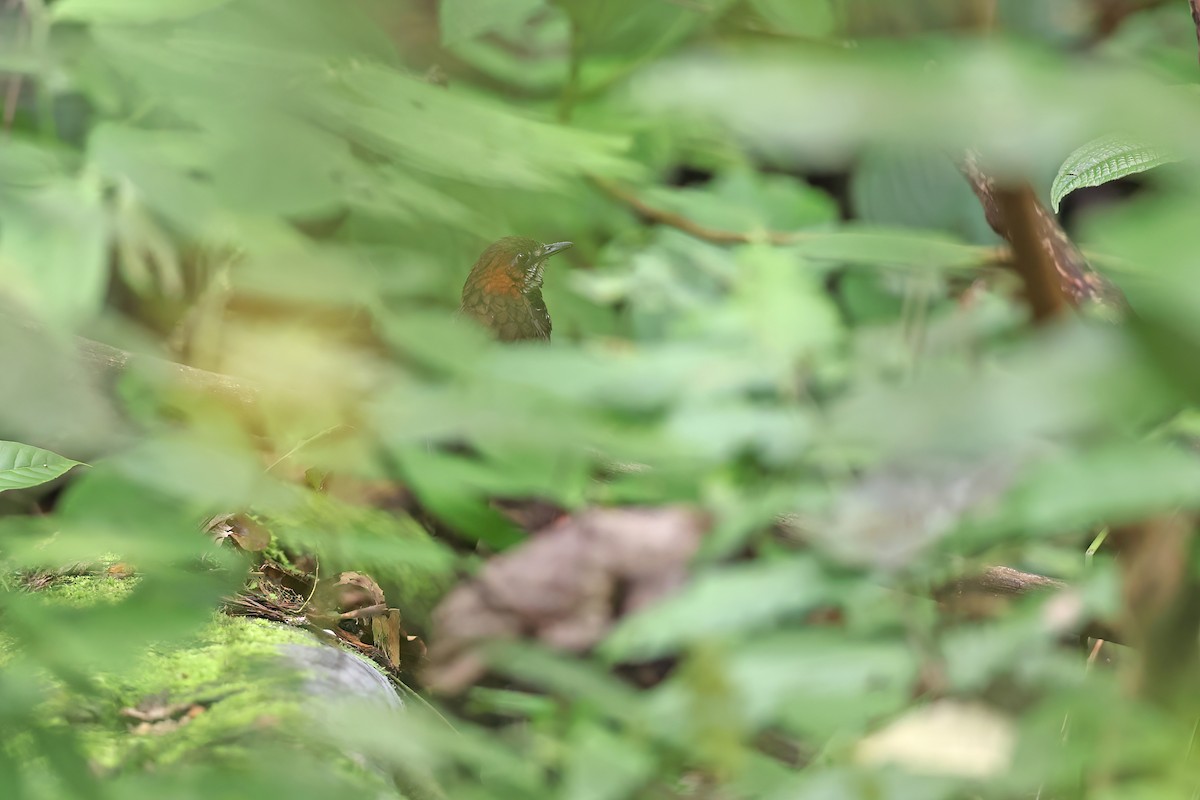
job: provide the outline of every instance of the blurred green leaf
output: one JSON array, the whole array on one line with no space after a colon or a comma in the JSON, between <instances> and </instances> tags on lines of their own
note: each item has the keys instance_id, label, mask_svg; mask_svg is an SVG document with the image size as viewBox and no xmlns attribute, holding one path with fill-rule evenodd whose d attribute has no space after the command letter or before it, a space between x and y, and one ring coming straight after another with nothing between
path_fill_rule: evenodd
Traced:
<instances>
[{"instance_id":1,"label":"blurred green leaf","mask_svg":"<svg viewBox=\"0 0 1200 800\"><path fill-rule=\"evenodd\" d=\"M64 328L77 327L97 314L103 301L108 277L107 264L108 232L103 211L100 188L92 181L60 181L32 191L0 192L0 274L4 275L7 289L44 319Z\"/></svg>"},{"instance_id":2,"label":"blurred green leaf","mask_svg":"<svg viewBox=\"0 0 1200 800\"><path fill-rule=\"evenodd\" d=\"M701 225L717 229L745 233L750 236L772 230L788 231L821 226L832 222L837 215L833 200L828 195L789 176L775 175L759 175L748 170L742 169L725 172L704 186L675 189L657 187L645 193L645 198L649 203L678 213Z\"/></svg>"},{"instance_id":3,"label":"blurred green leaf","mask_svg":"<svg viewBox=\"0 0 1200 800\"><path fill-rule=\"evenodd\" d=\"M837 233L805 235L794 247L801 255L814 260L831 260L858 264L904 266L919 269L940 270L976 266L987 257L986 251L959 242L950 237L929 232L917 232L865 225L845 225Z\"/></svg>"},{"instance_id":4,"label":"blurred green leaf","mask_svg":"<svg viewBox=\"0 0 1200 800\"><path fill-rule=\"evenodd\" d=\"M740 272L734 290L735 313L743 317L739 326L751 334L764 352L790 364L836 344L841 336L840 320L835 308L805 261L791 258L783 251L765 248L749 248L738 261ZM723 320L719 317L713 321L713 328L719 328Z\"/></svg>"},{"instance_id":5,"label":"blurred green leaf","mask_svg":"<svg viewBox=\"0 0 1200 800\"><path fill-rule=\"evenodd\" d=\"M653 776L654 760L641 743L626 736L620 736L596 726L578 726L568 751L570 755L564 774L564 796L576 800L618 800L632 795Z\"/></svg>"},{"instance_id":6,"label":"blurred green leaf","mask_svg":"<svg viewBox=\"0 0 1200 800\"><path fill-rule=\"evenodd\" d=\"M544 0L518 0L514 2L499 3L488 0L440 0L439 15L443 43L451 44L497 30L509 30L523 22L535 11L544 6Z\"/></svg>"},{"instance_id":7,"label":"blurred green leaf","mask_svg":"<svg viewBox=\"0 0 1200 800\"><path fill-rule=\"evenodd\" d=\"M818 38L833 33L835 22L834 10L828 0L751 0L750 5L770 30L780 34Z\"/></svg>"},{"instance_id":8,"label":"blurred green leaf","mask_svg":"<svg viewBox=\"0 0 1200 800\"><path fill-rule=\"evenodd\" d=\"M545 188L592 173L607 175L629 174L633 168L621 160L619 153L628 143L618 136L552 125L516 113L476 97L435 87L394 71L362 65L335 73L334 79L343 91L331 91L315 97L317 110L333 126L355 140L397 158L413 168L444 177L486 185Z\"/></svg>"},{"instance_id":9,"label":"blurred green leaf","mask_svg":"<svg viewBox=\"0 0 1200 800\"><path fill-rule=\"evenodd\" d=\"M620 54L626 59L631 54L645 58L677 43L716 19L732 4L734 0L716 0L703 4L645 3L638 0L613 0L603 3L596 3L589 0L555 0L556 4L565 9L578 30L579 45L585 55Z\"/></svg>"},{"instance_id":10,"label":"blurred green leaf","mask_svg":"<svg viewBox=\"0 0 1200 800\"><path fill-rule=\"evenodd\" d=\"M900 226L923 230L924 236L935 230L956 234L967 241L981 244L997 242L998 238L987 223L982 209L966 180L945 153L930 153L921 149L903 150L876 147L866 153L855 167L851 180L850 193L858 217L865 223L881 226ZM887 232L885 227L879 233Z\"/></svg>"},{"instance_id":11,"label":"blurred green leaf","mask_svg":"<svg viewBox=\"0 0 1200 800\"><path fill-rule=\"evenodd\" d=\"M720 123L748 148L775 162L805 168L843 165L868 144L891 144L956 151L969 147L979 150L998 173L1037 174L1050 166L1048 153L1062 151L1099 131L1127 128L1133 136L1152 137L1183 155L1200 155L1200 148L1188 132L1200 124L1200 110L1186 92L1150 80L1136 71L1092 65L1088 70L1069 70L1052 57L1011 46L936 45L927 41L905 49L886 44L856 47L853 51L833 52L816 47L809 52L761 47L751 53L690 53L671 59L640 75L632 88L634 101L643 113L680 114ZM1063 104L1068 95L1078 102Z\"/></svg>"},{"instance_id":12,"label":"blurred green leaf","mask_svg":"<svg viewBox=\"0 0 1200 800\"><path fill-rule=\"evenodd\" d=\"M55 20L103 23L142 24L181 19L196 15L228 3L232 0L62 0L51 7L52 15Z\"/></svg>"},{"instance_id":13,"label":"blurred green leaf","mask_svg":"<svg viewBox=\"0 0 1200 800\"><path fill-rule=\"evenodd\" d=\"M824 736L862 728L882 714L892 712L904 706L908 688L916 673L917 665L911 652L897 640L858 640L828 631L813 630L778 634L743 644L730 659L731 681L737 688L745 716L756 723L783 722L792 730Z\"/></svg>"},{"instance_id":14,"label":"blurred green leaf","mask_svg":"<svg viewBox=\"0 0 1200 800\"><path fill-rule=\"evenodd\" d=\"M734 566L713 570L697 577L680 593L623 621L601 647L603 654L614 661L656 658L673 652L689 643L715 636L727 637L743 634L832 600L836 593L836 583L824 575L816 562L808 558L795 557L778 562Z\"/></svg>"},{"instance_id":15,"label":"blurred green leaf","mask_svg":"<svg viewBox=\"0 0 1200 800\"><path fill-rule=\"evenodd\" d=\"M1148 443L1115 444L1105 447L1083 449L1048 460L1027 472L1002 503L995 517L982 523L988 526L999 525L1025 536L1090 527L1101 522L1116 524L1135 521L1163 508L1200 508L1200 457L1173 445Z\"/></svg>"}]
</instances>

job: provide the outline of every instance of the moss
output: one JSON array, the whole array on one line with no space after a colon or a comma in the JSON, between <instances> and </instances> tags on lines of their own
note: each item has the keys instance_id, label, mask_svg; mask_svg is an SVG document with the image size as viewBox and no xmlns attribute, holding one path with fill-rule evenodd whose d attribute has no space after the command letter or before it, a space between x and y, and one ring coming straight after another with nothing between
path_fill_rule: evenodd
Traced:
<instances>
[{"instance_id":1,"label":"moss","mask_svg":"<svg viewBox=\"0 0 1200 800\"><path fill-rule=\"evenodd\" d=\"M94 767L103 772L205 768L253 769L265 749L299 749L311 755L304 763L321 764L331 777L339 776L377 796L398 796L381 775L364 768L320 742L303 703L306 698L297 682L298 677L281 668L280 643L317 643L309 632L255 619L235 618L215 613L209 626L185 645L152 649L127 671L95 675L87 693L58 686L42 717L53 726L70 726ZM135 581L102 576L80 576L58 581L40 593L45 600L81 606L116 601L128 594ZM151 715L169 708L173 713L143 722L132 718L124 709L136 709Z\"/></svg>"},{"instance_id":2,"label":"moss","mask_svg":"<svg viewBox=\"0 0 1200 800\"><path fill-rule=\"evenodd\" d=\"M77 607L84 607L101 603L116 603L126 598L138 583L136 577L116 578L104 575L80 575L59 577L38 592L39 596L50 602L60 602Z\"/></svg>"}]
</instances>

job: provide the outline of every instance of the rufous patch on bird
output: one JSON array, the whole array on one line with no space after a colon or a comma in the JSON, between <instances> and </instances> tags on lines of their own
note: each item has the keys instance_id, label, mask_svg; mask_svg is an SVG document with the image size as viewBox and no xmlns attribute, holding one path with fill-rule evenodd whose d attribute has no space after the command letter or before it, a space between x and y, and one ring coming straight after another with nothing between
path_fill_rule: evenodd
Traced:
<instances>
[{"instance_id":1,"label":"rufous patch on bird","mask_svg":"<svg viewBox=\"0 0 1200 800\"><path fill-rule=\"evenodd\" d=\"M520 288L509 273L503 267L497 266L490 269L484 277L481 287L484 291L492 294L516 296L520 294Z\"/></svg>"},{"instance_id":2,"label":"rufous patch on bird","mask_svg":"<svg viewBox=\"0 0 1200 800\"><path fill-rule=\"evenodd\" d=\"M545 263L547 258L571 246L571 242L556 242L545 244L526 237L505 237L493 243L479 256L463 286L460 313L472 318L489 330L500 341L550 340L552 323L541 292Z\"/></svg>"}]
</instances>

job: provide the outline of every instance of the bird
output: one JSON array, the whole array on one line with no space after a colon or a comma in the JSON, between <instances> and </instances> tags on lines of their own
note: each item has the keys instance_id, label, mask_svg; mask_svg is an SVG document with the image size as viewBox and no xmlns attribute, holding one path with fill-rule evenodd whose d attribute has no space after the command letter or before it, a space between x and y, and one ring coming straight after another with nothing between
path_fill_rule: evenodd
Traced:
<instances>
[{"instance_id":1,"label":"bird","mask_svg":"<svg viewBox=\"0 0 1200 800\"><path fill-rule=\"evenodd\" d=\"M506 342L533 340L549 341L552 328L551 319L541 293L545 263L549 257L572 246L572 242L563 241L544 244L528 237L510 236L498 240L485 249L473 266L463 286L460 313L474 319L490 330L497 339Z\"/></svg>"}]
</instances>

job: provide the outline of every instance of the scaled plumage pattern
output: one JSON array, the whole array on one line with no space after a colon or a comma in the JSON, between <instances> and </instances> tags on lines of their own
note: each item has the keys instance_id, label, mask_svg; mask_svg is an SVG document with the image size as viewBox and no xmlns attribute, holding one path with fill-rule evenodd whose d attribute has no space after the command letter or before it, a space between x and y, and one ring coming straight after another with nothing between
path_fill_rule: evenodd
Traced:
<instances>
[{"instance_id":1,"label":"scaled plumage pattern","mask_svg":"<svg viewBox=\"0 0 1200 800\"><path fill-rule=\"evenodd\" d=\"M572 242L541 243L526 237L504 237L491 245L480 255L463 286L461 312L479 321L501 341L550 340L552 323L541 293L545 262L550 256L571 246Z\"/></svg>"}]
</instances>

